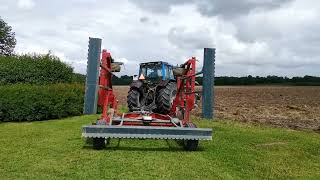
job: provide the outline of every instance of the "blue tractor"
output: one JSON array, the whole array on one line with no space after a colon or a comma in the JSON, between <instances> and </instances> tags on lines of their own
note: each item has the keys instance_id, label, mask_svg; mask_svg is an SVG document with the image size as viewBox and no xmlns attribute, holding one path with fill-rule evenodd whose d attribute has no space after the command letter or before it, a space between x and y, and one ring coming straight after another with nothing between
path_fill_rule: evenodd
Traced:
<instances>
[{"instance_id":1,"label":"blue tractor","mask_svg":"<svg viewBox=\"0 0 320 180\"><path fill-rule=\"evenodd\" d=\"M176 96L177 89L175 76L173 71L174 67L166 62L159 61L157 62L153 62L141 63L139 73L138 78L131 83L129 92L128 93L127 100L129 111L147 111L164 114L168 114L170 111L174 100Z\"/></svg>"}]
</instances>

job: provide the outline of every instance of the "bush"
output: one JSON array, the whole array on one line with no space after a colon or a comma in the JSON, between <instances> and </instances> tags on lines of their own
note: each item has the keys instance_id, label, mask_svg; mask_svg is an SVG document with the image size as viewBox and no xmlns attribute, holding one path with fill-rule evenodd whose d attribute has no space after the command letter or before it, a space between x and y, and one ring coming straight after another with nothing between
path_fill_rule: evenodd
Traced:
<instances>
[{"instance_id":1,"label":"bush","mask_svg":"<svg viewBox=\"0 0 320 180\"><path fill-rule=\"evenodd\" d=\"M38 84L38 85L59 83L69 83L73 82L74 76L72 67L62 62L61 62L59 58L48 54L47 55L27 54L29 55L15 56L0 56L0 85L9 84L21 83Z\"/></svg>"},{"instance_id":2,"label":"bush","mask_svg":"<svg viewBox=\"0 0 320 180\"><path fill-rule=\"evenodd\" d=\"M64 117L77 115L81 115L83 110L84 90L84 86L79 84L62 84L44 85L17 84L11 85L0 86L0 121L30 121L51 119L55 119Z\"/></svg>"},{"instance_id":3,"label":"bush","mask_svg":"<svg viewBox=\"0 0 320 180\"><path fill-rule=\"evenodd\" d=\"M82 74L76 73L74 73L72 78L72 82L74 83L78 83L85 84L86 78L86 76Z\"/></svg>"}]
</instances>

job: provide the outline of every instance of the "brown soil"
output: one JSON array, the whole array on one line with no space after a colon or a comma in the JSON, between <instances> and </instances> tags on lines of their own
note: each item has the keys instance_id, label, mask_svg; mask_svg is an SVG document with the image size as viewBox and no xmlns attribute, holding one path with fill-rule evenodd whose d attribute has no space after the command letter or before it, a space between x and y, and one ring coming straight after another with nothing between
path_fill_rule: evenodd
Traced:
<instances>
[{"instance_id":1,"label":"brown soil","mask_svg":"<svg viewBox=\"0 0 320 180\"><path fill-rule=\"evenodd\" d=\"M218 86L215 90L215 118L220 119L226 119L247 122L270 124L279 127L285 127L295 129L309 129L320 132L320 87L275 86ZM118 86L114 89L120 104L126 106L126 99L128 88L127 86ZM195 114L201 116L201 109L195 110Z\"/></svg>"}]
</instances>

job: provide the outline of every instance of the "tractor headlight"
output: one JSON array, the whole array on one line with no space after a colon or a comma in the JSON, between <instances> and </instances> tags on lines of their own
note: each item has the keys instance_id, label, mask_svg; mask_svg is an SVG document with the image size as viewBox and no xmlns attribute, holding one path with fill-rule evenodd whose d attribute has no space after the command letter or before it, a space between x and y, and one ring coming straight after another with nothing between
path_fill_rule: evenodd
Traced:
<instances>
[{"instance_id":1,"label":"tractor headlight","mask_svg":"<svg viewBox=\"0 0 320 180\"><path fill-rule=\"evenodd\" d=\"M152 116L143 116L142 119L143 117L143 121L152 121Z\"/></svg>"}]
</instances>

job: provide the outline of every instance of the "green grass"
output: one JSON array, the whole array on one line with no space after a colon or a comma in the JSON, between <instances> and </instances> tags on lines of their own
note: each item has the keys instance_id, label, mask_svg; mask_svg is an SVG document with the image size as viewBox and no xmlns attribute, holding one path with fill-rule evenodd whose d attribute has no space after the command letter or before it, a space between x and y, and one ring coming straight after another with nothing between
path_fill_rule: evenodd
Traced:
<instances>
[{"instance_id":1,"label":"green grass","mask_svg":"<svg viewBox=\"0 0 320 180\"><path fill-rule=\"evenodd\" d=\"M90 146L85 145L85 141L81 137L81 125L90 123L99 116L83 116L59 120L25 123L0 123L0 171L1 179L55 179L59 178L74 179L101 179L105 178L122 179L242 179L285 179L289 178L320 179L320 134L282 129L229 122L195 121L200 127L212 127L214 131L213 141L205 141L200 143L199 151L193 152L184 152L174 141L150 140L122 140L117 148L118 140L112 140L111 145L108 149L100 151L93 150Z\"/></svg>"},{"instance_id":2,"label":"green grass","mask_svg":"<svg viewBox=\"0 0 320 180\"><path fill-rule=\"evenodd\" d=\"M129 112L129 110L127 106L119 105L121 106L117 106L119 107L117 112L121 114L121 113L125 113Z\"/></svg>"}]
</instances>

